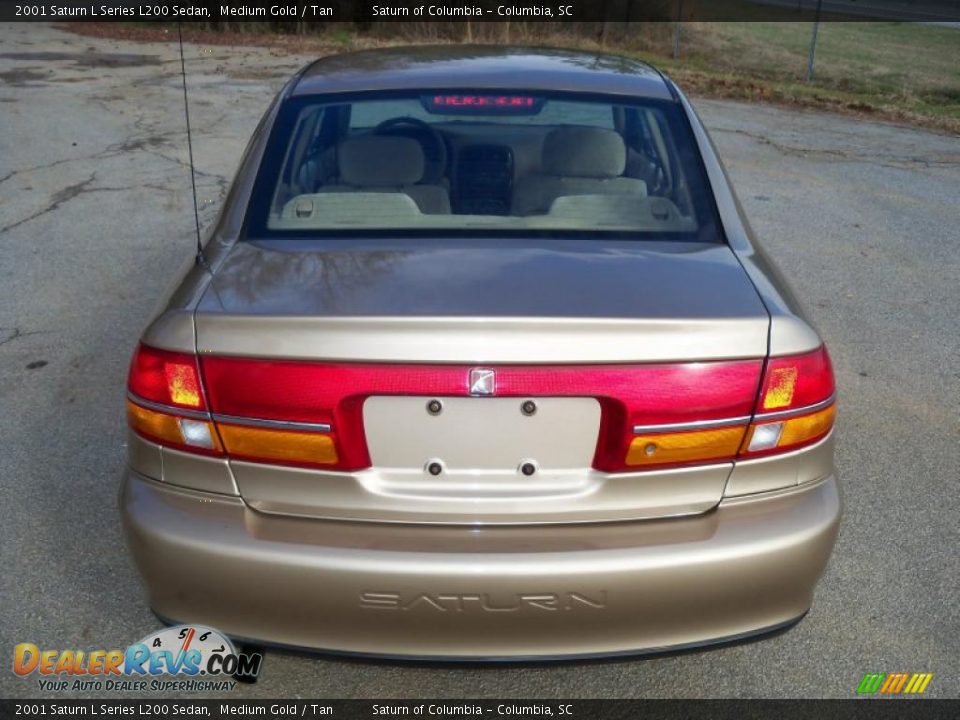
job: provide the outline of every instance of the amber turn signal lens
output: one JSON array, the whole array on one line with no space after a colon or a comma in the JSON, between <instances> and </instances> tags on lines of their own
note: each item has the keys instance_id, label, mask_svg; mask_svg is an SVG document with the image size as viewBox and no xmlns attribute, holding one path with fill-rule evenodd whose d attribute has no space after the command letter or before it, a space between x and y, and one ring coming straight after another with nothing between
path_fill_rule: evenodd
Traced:
<instances>
[{"instance_id":1,"label":"amber turn signal lens","mask_svg":"<svg viewBox=\"0 0 960 720\"><path fill-rule=\"evenodd\" d=\"M207 451L219 454L222 450L217 434L210 422L182 418L169 414L147 409L127 399L127 414L130 427L143 436L161 444L185 449Z\"/></svg>"},{"instance_id":2,"label":"amber turn signal lens","mask_svg":"<svg viewBox=\"0 0 960 720\"><path fill-rule=\"evenodd\" d=\"M712 461L734 457L743 439L745 426L739 425L730 427L683 432L640 435L633 439L627 453L626 464L630 466L645 466L706 461Z\"/></svg>"},{"instance_id":3,"label":"amber turn signal lens","mask_svg":"<svg viewBox=\"0 0 960 720\"><path fill-rule=\"evenodd\" d=\"M792 447L810 443L826 435L833 427L836 410L835 404L826 408L809 414L769 423L758 423L752 426L743 445L744 451L748 454L773 450L787 450ZM768 428L779 425L779 436L769 432L771 442L766 442L761 436Z\"/></svg>"},{"instance_id":4,"label":"amber turn signal lens","mask_svg":"<svg viewBox=\"0 0 960 720\"><path fill-rule=\"evenodd\" d=\"M143 435L162 442L182 444L183 440L176 417L144 408L137 405L128 400L127 405L128 422L131 428Z\"/></svg>"},{"instance_id":5,"label":"amber turn signal lens","mask_svg":"<svg viewBox=\"0 0 960 720\"><path fill-rule=\"evenodd\" d=\"M783 447L790 446L810 441L824 435L833 427L835 416L835 405L829 407L811 414L790 419L785 422L778 446Z\"/></svg>"},{"instance_id":6,"label":"amber turn signal lens","mask_svg":"<svg viewBox=\"0 0 960 720\"><path fill-rule=\"evenodd\" d=\"M231 425L218 423L218 428L228 455L258 461L272 461L284 463L331 465L337 463L338 457L332 436L320 433L266 429L258 427Z\"/></svg>"}]
</instances>

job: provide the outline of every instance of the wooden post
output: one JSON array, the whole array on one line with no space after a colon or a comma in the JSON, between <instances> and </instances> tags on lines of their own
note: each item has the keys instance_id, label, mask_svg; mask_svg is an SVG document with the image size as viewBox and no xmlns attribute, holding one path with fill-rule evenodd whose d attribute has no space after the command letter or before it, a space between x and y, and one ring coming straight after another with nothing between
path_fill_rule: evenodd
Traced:
<instances>
[{"instance_id":1,"label":"wooden post","mask_svg":"<svg viewBox=\"0 0 960 720\"><path fill-rule=\"evenodd\" d=\"M677 19L675 25L675 33L673 53L673 57L676 61L680 58L681 46L682 11L683 5L683 0L678 0L678 8Z\"/></svg>"},{"instance_id":2,"label":"wooden post","mask_svg":"<svg viewBox=\"0 0 960 720\"><path fill-rule=\"evenodd\" d=\"M815 55L821 19L822 0L818 0L809 54L806 78L808 82L812 80L814 76L814 67Z\"/></svg>"}]
</instances>

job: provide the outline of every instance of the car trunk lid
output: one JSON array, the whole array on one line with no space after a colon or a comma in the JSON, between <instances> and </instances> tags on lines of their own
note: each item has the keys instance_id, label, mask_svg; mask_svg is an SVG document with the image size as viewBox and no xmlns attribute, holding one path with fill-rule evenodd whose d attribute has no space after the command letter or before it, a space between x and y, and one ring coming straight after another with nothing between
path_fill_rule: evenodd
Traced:
<instances>
[{"instance_id":1,"label":"car trunk lid","mask_svg":"<svg viewBox=\"0 0 960 720\"><path fill-rule=\"evenodd\" d=\"M703 512L718 503L733 463L726 458L690 466L678 463L631 468L611 467L603 452L624 453L622 442L607 437L633 425L623 408L629 395L641 412L653 412L632 382L651 389L657 376L656 416L637 415L640 426L692 418L713 423L750 414L766 346L769 317L730 249L718 244L550 241L541 244L458 240L445 243L425 241L285 241L238 244L218 269L196 312L197 341L214 412L227 417L253 413L269 420L322 425L324 418L299 403L305 393L281 388L252 411L241 403L264 391L289 367L301 367L309 387L319 371L335 386L351 383L346 415L327 417L339 444L353 442L345 434L360 435L366 460L342 468L269 461L232 453L231 466L244 499L259 511L356 520L461 523L535 523L616 520ZM740 367L724 396L668 373L680 366L687 374L700 367ZM473 388L473 372L490 370L495 380L489 391ZM263 360L272 369L254 377L248 363ZM526 400L535 403L534 413L523 412ZM430 412L431 400L440 404L440 413ZM236 406L223 399L241 397Z\"/></svg>"}]
</instances>

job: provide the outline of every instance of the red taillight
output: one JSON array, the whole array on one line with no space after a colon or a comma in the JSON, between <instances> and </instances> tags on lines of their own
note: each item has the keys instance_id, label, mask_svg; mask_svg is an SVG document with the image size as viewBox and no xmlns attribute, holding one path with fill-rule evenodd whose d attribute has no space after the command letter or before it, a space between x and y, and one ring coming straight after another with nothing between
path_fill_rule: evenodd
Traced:
<instances>
[{"instance_id":1,"label":"red taillight","mask_svg":"<svg viewBox=\"0 0 960 720\"><path fill-rule=\"evenodd\" d=\"M598 447L593 467L609 472L620 472L727 461L734 458L750 415L762 365L760 360L725 362L703 362L632 366L630 373L600 391L603 410Z\"/></svg>"},{"instance_id":2,"label":"red taillight","mask_svg":"<svg viewBox=\"0 0 960 720\"><path fill-rule=\"evenodd\" d=\"M196 356L189 354L161 350L140 344L134 355L130 367L128 385L130 392L143 399L163 405L194 410L206 410Z\"/></svg>"},{"instance_id":3,"label":"red taillight","mask_svg":"<svg viewBox=\"0 0 960 720\"><path fill-rule=\"evenodd\" d=\"M758 414L783 411L812 406L831 397L835 390L834 379L830 359L824 345L810 353L769 358L765 369L764 381L757 409Z\"/></svg>"},{"instance_id":4,"label":"red taillight","mask_svg":"<svg viewBox=\"0 0 960 720\"><path fill-rule=\"evenodd\" d=\"M129 370L127 412L129 426L139 435L159 444L205 455L222 456L222 446L216 430L207 413L197 361L195 355L161 350L140 344L133 356Z\"/></svg>"},{"instance_id":5,"label":"red taillight","mask_svg":"<svg viewBox=\"0 0 960 720\"><path fill-rule=\"evenodd\" d=\"M741 448L740 457L747 458L792 451L819 441L831 431L835 416L835 384L830 358L824 345L814 351L799 355L775 357L768 360L754 418Z\"/></svg>"},{"instance_id":6,"label":"red taillight","mask_svg":"<svg viewBox=\"0 0 960 720\"><path fill-rule=\"evenodd\" d=\"M551 366L494 366L497 397L594 397L602 410L593 467L611 473L721 462L785 452L814 443L832 430L834 383L829 358L824 347L810 353L760 360L632 365ZM138 433L158 443L205 454L226 455L243 460L354 471L371 466L361 414L365 398L376 395L467 396L470 366L324 363L203 356L198 364L196 356L140 346L130 367L130 424Z\"/></svg>"},{"instance_id":7,"label":"red taillight","mask_svg":"<svg viewBox=\"0 0 960 720\"><path fill-rule=\"evenodd\" d=\"M638 365L544 366L494 366L497 397L552 396L596 397L603 408L594 466L604 471L626 471L652 465L671 465L733 459L742 440L760 380L762 360ZM335 445L335 462L326 465L332 469L355 470L371 465L363 431L362 408L365 398L374 395L467 396L470 366L312 363L205 356L200 359L211 409L219 421L220 415L328 426ZM663 443L662 452L653 459L646 453L629 455L638 427L720 421L727 427L731 417L739 432L711 436L708 451L700 455ZM229 441L224 437L227 452L232 454Z\"/></svg>"}]
</instances>

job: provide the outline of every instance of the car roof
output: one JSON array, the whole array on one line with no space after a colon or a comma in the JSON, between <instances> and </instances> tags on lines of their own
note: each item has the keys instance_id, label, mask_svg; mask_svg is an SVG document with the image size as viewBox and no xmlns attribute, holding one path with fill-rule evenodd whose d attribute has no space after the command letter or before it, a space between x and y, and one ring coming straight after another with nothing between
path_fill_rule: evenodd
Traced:
<instances>
[{"instance_id":1,"label":"car roof","mask_svg":"<svg viewBox=\"0 0 960 720\"><path fill-rule=\"evenodd\" d=\"M599 93L668 100L674 99L671 90L661 74L647 63L617 55L556 49L483 45L440 45L433 46L395 47L333 55L319 59L305 69L292 92L294 96L329 93L392 90L486 89Z\"/></svg>"}]
</instances>

